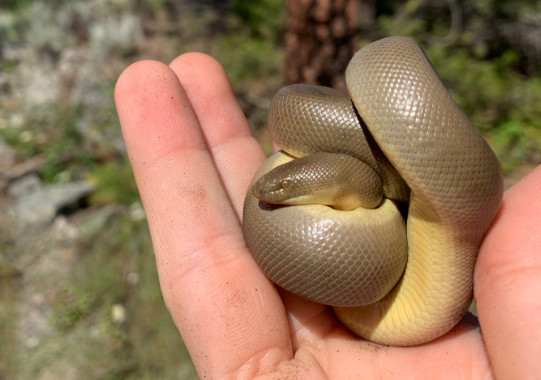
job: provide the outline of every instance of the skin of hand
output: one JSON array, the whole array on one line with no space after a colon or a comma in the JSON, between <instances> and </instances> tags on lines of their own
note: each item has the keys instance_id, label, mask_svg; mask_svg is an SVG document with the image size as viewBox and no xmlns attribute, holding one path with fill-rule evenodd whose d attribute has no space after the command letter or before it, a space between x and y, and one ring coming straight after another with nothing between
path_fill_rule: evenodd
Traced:
<instances>
[{"instance_id":1,"label":"skin of hand","mask_svg":"<svg viewBox=\"0 0 541 380\"><path fill-rule=\"evenodd\" d=\"M532 379L541 377L541 165L506 193L502 207L482 246L475 272L475 291L479 320L469 314L448 334L428 344L414 347L388 347L361 340L343 328L328 307L310 302L276 288L257 267L246 248L241 227L243 200L252 175L266 157L253 137L222 67L213 59L201 53L186 53L167 65L154 61L141 61L130 66L120 76L115 89L116 104L128 152L149 223L164 301L185 343L200 377L207 379L325 379L428 379Z\"/></svg>"}]
</instances>

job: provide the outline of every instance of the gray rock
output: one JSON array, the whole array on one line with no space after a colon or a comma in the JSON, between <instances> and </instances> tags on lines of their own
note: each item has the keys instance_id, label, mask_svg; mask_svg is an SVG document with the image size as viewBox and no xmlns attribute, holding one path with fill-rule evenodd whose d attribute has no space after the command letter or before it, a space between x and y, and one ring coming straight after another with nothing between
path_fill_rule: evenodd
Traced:
<instances>
[{"instance_id":1,"label":"gray rock","mask_svg":"<svg viewBox=\"0 0 541 380\"><path fill-rule=\"evenodd\" d=\"M36 175L29 175L15 181L11 186L8 193L11 200L10 212L14 217L18 226L23 227L34 226L36 227L48 225L52 222L60 209L75 203L83 198L95 189L93 184L84 181L60 184L43 185Z\"/></svg>"}]
</instances>

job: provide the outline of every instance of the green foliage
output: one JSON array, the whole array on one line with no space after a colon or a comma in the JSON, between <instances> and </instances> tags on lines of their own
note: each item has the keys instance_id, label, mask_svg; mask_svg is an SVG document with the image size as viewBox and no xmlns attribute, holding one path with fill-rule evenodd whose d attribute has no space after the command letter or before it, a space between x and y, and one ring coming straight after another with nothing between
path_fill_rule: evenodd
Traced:
<instances>
[{"instance_id":1,"label":"green foliage","mask_svg":"<svg viewBox=\"0 0 541 380\"><path fill-rule=\"evenodd\" d=\"M62 329L66 329L71 328L84 317L90 313L95 302L95 298L93 294L73 288L67 288L56 294L56 299L52 306L52 314L49 321L57 328Z\"/></svg>"},{"instance_id":2,"label":"green foliage","mask_svg":"<svg viewBox=\"0 0 541 380\"><path fill-rule=\"evenodd\" d=\"M98 163L92 166L92 169L87 178L98 186L91 196L91 204L106 204L115 203L129 205L138 200L139 194L133 176L130 164L125 157L123 160L115 161L110 161L103 163Z\"/></svg>"},{"instance_id":3,"label":"green foliage","mask_svg":"<svg viewBox=\"0 0 541 380\"><path fill-rule=\"evenodd\" d=\"M516 52L510 50L504 51L502 55L489 60L477 58L463 48L445 47L441 45L434 45L427 48L427 53L439 74L450 90L454 98L479 130L488 136L490 142L499 157L505 172L510 172L523 162L532 157L541 154L541 110L538 106L541 102L541 78L529 78L517 72L513 68L517 60Z\"/></svg>"},{"instance_id":4,"label":"green foliage","mask_svg":"<svg viewBox=\"0 0 541 380\"><path fill-rule=\"evenodd\" d=\"M284 7L283 0L268 0L262 1L240 0L233 0L231 7L232 14L238 18L248 29L252 38L265 39L272 43L279 41L284 30Z\"/></svg>"},{"instance_id":5,"label":"green foliage","mask_svg":"<svg viewBox=\"0 0 541 380\"><path fill-rule=\"evenodd\" d=\"M76 179L80 179L90 164L96 160L91 151L85 147L86 142L78 126L84 111L84 106L58 103L43 109L37 109L32 113L28 114L21 124L17 123L9 124L0 130L0 134L8 144L14 147L21 156L26 157L41 155L47 159L40 171L43 178L46 182L64 182Z\"/></svg>"},{"instance_id":6,"label":"green foliage","mask_svg":"<svg viewBox=\"0 0 541 380\"><path fill-rule=\"evenodd\" d=\"M498 151L500 157L504 157L505 158L501 161L504 172L510 172L519 164L525 161L528 157L528 153L532 148L537 149L537 147L532 147L532 142L537 141L528 139L527 134L529 128L518 121L511 121L513 120L500 124L497 129L493 132L491 140L493 144Z\"/></svg>"},{"instance_id":7,"label":"green foliage","mask_svg":"<svg viewBox=\"0 0 541 380\"><path fill-rule=\"evenodd\" d=\"M35 0L2 0L0 3L0 10L4 9L5 10L14 11L19 10L26 7L34 1Z\"/></svg>"},{"instance_id":8,"label":"green foliage","mask_svg":"<svg viewBox=\"0 0 541 380\"><path fill-rule=\"evenodd\" d=\"M24 24L21 20L14 16L14 13L10 13L0 9L0 41L3 41L5 43L16 41L20 38L21 32L21 25ZM1 62L0 70L6 68L12 68L12 62L7 63L5 62ZM0 45L0 59L2 55L2 48Z\"/></svg>"},{"instance_id":9,"label":"green foliage","mask_svg":"<svg viewBox=\"0 0 541 380\"><path fill-rule=\"evenodd\" d=\"M26 157L42 154L48 154L52 156L62 155L79 147L81 143L81 135L76 128L76 124L81 115L82 107L75 105L58 103L49 107L41 109L36 109L22 120L22 123L16 122L9 124L4 128L0 129L0 133L7 143L14 147L18 153Z\"/></svg>"},{"instance_id":10,"label":"green foliage","mask_svg":"<svg viewBox=\"0 0 541 380\"><path fill-rule=\"evenodd\" d=\"M522 1L512 2L497 0L486 0L470 1L459 4L460 9L453 9L449 2L433 3L412 0L402 3L390 0L377 3L378 19L378 33L385 35L409 35L417 39L423 46L438 73L459 105L471 119L473 123L487 138L499 157L505 173L509 173L525 161L541 158L541 76L539 57L535 57L536 46L526 38L515 41L512 33L504 34L502 24L508 28L520 26L524 36L528 36L530 24L535 25L531 14L541 14L541 2ZM453 17L461 20L460 27L452 26Z\"/></svg>"},{"instance_id":11,"label":"green foliage","mask_svg":"<svg viewBox=\"0 0 541 380\"><path fill-rule=\"evenodd\" d=\"M250 97L254 93L253 89L259 85L271 89L277 83L281 83L281 67L283 59L283 52L280 46L283 33L284 19L284 6L282 0L268 0L255 2L246 0L234 0L230 7L230 13L226 20L228 32L215 37L209 53L217 58L224 67L235 89L241 97Z\"/></svg>"},{"instance_id":12,"label":"green foliage","mask_svg":"<svg viewBox=\"0 0 541 380\"><path fill-rule=\"evenodd\" d=\"M268 78L273 78L276 80L279 76L283 54L278 50L274 44L267 40L257 38L253 39L245 35L239 34L231 34L220 38L216 41L214 53L226 70L231 81L236 89L244 83L256 80L264 80Z\"/></svg>"}]
</instances>

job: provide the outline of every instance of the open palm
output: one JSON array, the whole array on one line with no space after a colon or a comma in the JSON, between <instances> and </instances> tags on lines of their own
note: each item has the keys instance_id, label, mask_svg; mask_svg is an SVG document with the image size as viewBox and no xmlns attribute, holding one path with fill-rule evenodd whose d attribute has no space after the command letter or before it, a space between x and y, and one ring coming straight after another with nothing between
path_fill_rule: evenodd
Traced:
<instances>
[{"instance_id":1,"label":"open palm","mask_svg":"<svg viewBox=\"0 0 541 380\"><path fill-rule=\"evenodd\" d=\"M421 346L400 348L381 346L357 338L342 327L328 307L307 301L274 287L255 264L245 246L241 226L243 200L252 175L266 157L252 135L223 70L217 62L204 54L191 53L180 56L168 66L154 61L143 61L128 67L118 80L115 94L118 111L129 155L149 222L164 299L188 349L201 378L289 378L293 379L450 378L533 378L541 373L541 255L541 166L506 193L500 213L484 241L475 273L475 290L480 320L468 314L456 328L438 340Z\"/></svg>"}]
</instances>

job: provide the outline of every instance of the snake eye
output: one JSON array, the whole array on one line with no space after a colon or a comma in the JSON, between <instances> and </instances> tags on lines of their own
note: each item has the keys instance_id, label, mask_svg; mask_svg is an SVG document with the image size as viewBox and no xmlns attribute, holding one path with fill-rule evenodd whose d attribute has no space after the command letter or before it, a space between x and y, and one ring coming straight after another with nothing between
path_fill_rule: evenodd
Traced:
<instances>
[{"instance_id":1,"label":"snake eye","mask_svg":"<svg viewBox=\"0 0 541 380\"><path fill-rule=\"evenodd\" d=\"M289 181L287 180L282 180L280 184L281 184L281 188L284 189L286 189L289 185Z\"/></svg>"}]
</instances>

